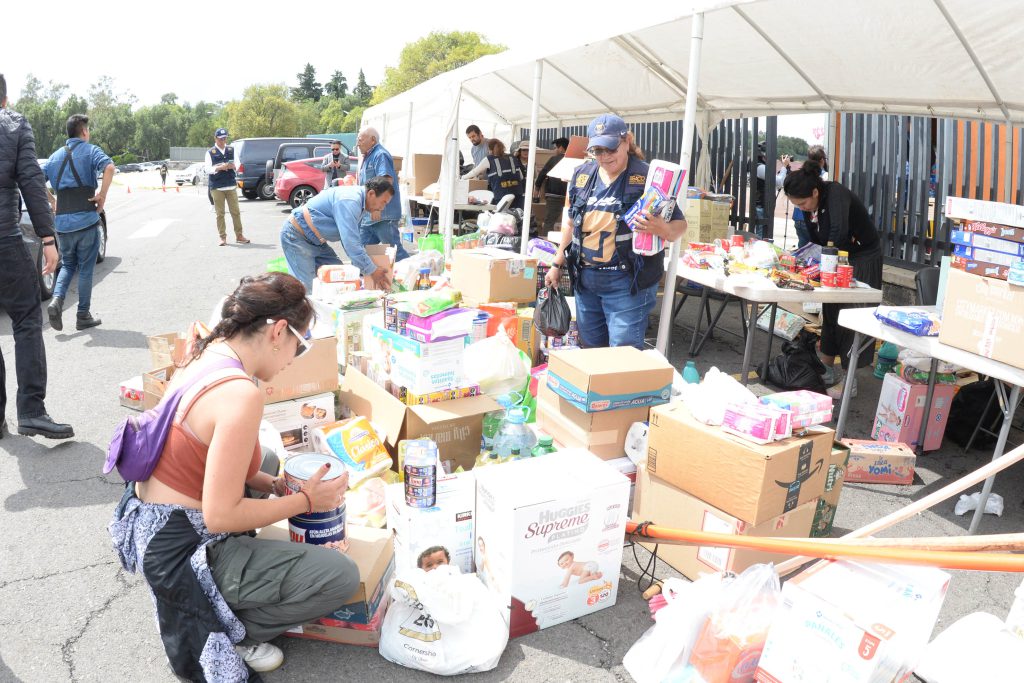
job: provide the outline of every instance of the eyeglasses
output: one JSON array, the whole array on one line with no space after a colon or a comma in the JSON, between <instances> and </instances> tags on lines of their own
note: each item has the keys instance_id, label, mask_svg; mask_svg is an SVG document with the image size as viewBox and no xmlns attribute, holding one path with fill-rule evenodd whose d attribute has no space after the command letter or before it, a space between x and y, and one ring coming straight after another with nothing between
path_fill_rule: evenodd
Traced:
<instances>
[{"instance_id":1,"label":"eyeglasses","mask_svg":"<svg viewBox=\"0 0 1024 683\"><path fill-rule=\"evenodd\" d=\"M288 328L295 336L298 342L295 353L295 359L300 358L312 349L312 345L309 341L311 338L311 333L308 329L305 334L300 334L289 322ZM277 322L275 319L267 319L267 324L271 325Z\"/></svg>"},{"instance_id":2,"label":"eyeglasses","mask_svg":"<svg viewBox=\"0 0 1024 683\"><path fill-rule=\"evenodd\" d=\"M332 148L331 152L332 151L334 153L338 153L341 151L340 148Z\"/></svg>"},{"instance_id":3,"label":"eyeglasses","mask_svg":"<svg viewBox=\"0 0 1024 683\"><path fill-rule=\"evenodd\" d=\"M595 158L603 156L616 154L618 150L616 149L610 149L603 147L592 147L587 151Z\"/></svg>"}]
</instances>

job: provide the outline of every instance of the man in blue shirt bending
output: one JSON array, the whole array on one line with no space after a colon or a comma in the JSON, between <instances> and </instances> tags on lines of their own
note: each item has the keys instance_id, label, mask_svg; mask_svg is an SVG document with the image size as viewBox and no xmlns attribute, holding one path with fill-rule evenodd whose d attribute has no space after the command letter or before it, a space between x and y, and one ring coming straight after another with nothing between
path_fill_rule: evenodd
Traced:
<instances>
[{"instance_id":1,"label":"man in blue shirt bending","mask_svg":"<svg viewBox=\"0 0 1024 683\"><path fill-rule=\"evenodd\" d=\"M114 164L102 149L90 143L89 118L83 114L76 114L69 117L66 124L68 137L65 145L50 156L43 169L48 181L56 193L56 209L55 226L61 257L61 268L55 285L53 299L47 309L51 327L58 331L63 330L62 313L64 300L72 279L78 274L78 306L76 329L82 330L100 325L101 320L93 316L90 311L94 267L99 253L101 234L100 216L114 173ZM97 175L102 173L102 179L97 193Z\"/></svg>"},{"instance_id":2,"label":"man in blue shirt bending","mask_svg":"<svg viewBox=\"0 0 1024 683\"><path fill-rule=\"evenodd\" d=\"M362 275L371 277L375 289L389 289L391 275L388 269L377 266L367 253L361 237L360 228L364 215L382 211L395 193L391 180L385 177L374 177L361 186L336 186L323 191L293 211L281 228L281 244L290 272L306 286L307 291L311 291L313 281L319 266L342 264L341 260L327 242L340 242L354 265L359 268Z\"/></svg>"},{"instance_id":3,"label":"man in blue shirt bending","mask_svg":"<svg viewBox=\"0 0 1024 683\"><path fill-rule=\"evenodd\" d=\"M400 261L409 257L402 244L398 226L402 213L400 194L397 188L397 176L392 155L380 144L378 131L371 127L366 127L358 134L356 144L363 157L359 172L359 183L364 184L370 179L376 177L387 177L395 187L395 191L390 200L382 210L364 215L361 228L362 244L367 245L386 243L397 246L396 261Z\"/></svg>"}]
</instances>

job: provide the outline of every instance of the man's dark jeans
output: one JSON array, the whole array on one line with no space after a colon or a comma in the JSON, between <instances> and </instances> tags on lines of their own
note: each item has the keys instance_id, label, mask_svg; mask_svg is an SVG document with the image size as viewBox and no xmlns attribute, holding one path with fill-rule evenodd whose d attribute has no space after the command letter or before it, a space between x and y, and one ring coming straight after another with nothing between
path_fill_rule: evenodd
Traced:
<instances>
[{"instance_id":1,"label":"man's dark jeans","mask_svg":"<svg viewBox=\"0 0 1024 683\"><path fill-rule=\"evenodd\" d=\"M42 318L39 282L35 264L25 243L20 235L0 239L0 310L5 311L11 320L15 345L15 362L17 381L17 415L19 419L37 417L45 413L44 403L47 378L45 352L42 331ZM0 353L0 421L6 413L6 370L3 357Z\"/></svg>"}]
</instances>

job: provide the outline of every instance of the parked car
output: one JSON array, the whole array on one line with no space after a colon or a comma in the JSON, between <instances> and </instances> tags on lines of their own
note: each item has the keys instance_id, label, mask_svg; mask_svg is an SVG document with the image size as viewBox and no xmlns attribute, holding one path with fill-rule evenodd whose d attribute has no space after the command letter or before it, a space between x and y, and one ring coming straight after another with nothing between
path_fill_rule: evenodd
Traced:
<instances>
[{"instance_id":1,"label":"parked car","mask_svg":"<svg viewBox=\"0 0 1024 683\"><path fill-rule=\"evenodd\" d=\"M330 141L319 140L300 143L285 143L280 146L275 158L267 162L266 169L266 176L274 179L275 183L283 171L284 164L288 162L316 158L321 159L331 152ZM342 171L346 172L351 168L357 168L358 160L343 143L342 146Z\"/></svg>"},{"instance_id":2,"label":"parked car","mask_svg":"<svg viewBox=\"0 0 1024 683\"><path fill-rule=\"evenodd\" d=\"M52 297L57 275L60 269L60 259L53 273L46 275L41 274L44 264L42 243L35 233L30 218L23 201L20 201L21 207L21 214L19 220L19 226L22 230L23 238L36 264L36 271L38 275L41 293L41 298L44 302ZM100 248L96 259L98 264L104 260L107 243L107 219L104 211L100 213L101 226L100 237ZM18 200L21 200L20 191Z\"/></svg>"},{"instance_id":3,"label":"parked car","mask_svg":"<svg viewBox=\"0 0 1024 683\"><path fill-rule=\"evenodd\" d=\"M202 161L191 165L185 169L175 171L173 177L174 182L180 186L186 184L196 185L206 178L205 164Z\"/></svg>"},{"instance_id":4,"label":"parked car","mask_svg":"<svg viewBox=\"0 0 1024 683\"><path fill-rule=\"evenodd\" d=\"M143 170L140 164L134 163L130 163L128 164L124 164L122 168L122 172L140 172Z\"/></svg>"},{"instance_id":5,"label":"parked car","mask_svg":"<svg viewBox=\"0 0 1024 683\"><path fill-rule=\"evenodd\" d=\"M266 161L275 159L279 148L284 143L310 143L311 138L269 137L267 138L244 138L231 142L234 152L236 167L236 181L246 199L272 199L274 195L274 179L266 173ZM312 140L315 144L324 144L323 140Z\"/></svg>"}]
</instances>

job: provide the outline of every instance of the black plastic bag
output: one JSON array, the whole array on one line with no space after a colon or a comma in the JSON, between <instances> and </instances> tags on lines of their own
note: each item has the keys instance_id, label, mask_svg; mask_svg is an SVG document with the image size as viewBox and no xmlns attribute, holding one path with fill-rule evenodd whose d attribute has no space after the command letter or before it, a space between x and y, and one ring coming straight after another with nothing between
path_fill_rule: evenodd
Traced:
<instances>
[{"instance_id":1,"label":"black plastic bag","mask_svg":"<svg viewBox=\"0 0 1024 683\"><path fill-rule=\"evenodd\" d=\"M557 288L547 287L541 291L534 317L534 327L543 334L550 337L561 337L568 333L571 321L571 313L565 297Z\"/></svg>"},{"instance_id":2,"label":"black plastic bag","mask_svg":"<svg viewBox=\"0 0 1024 683\"><path fill-rule=\"evenodd\" d=\"M965 447L979 422L986 429L997 432L1001 426L1003 418L997 402L988 403L995 391L994 381L990 380L981 380L964 385L955 395L949 409L949 413L945 435L956 444ZM980 430L973 443L972 448L988 450L996 444L996 438Z\"/></svg>"},{"instance_id":3,"label":"black plastic bag","mask_svg":"<svg viewBox=\"0 0 1024 683\"><path fill-rule=\"evenodd\" d=\"M826 388L822 377L826 369L816 352L817 336L804 329L794 340L783 343L782 353L768 364L767 381L785 391L804 389L824 394Z\"/></svg>"},{"instance_id":4,"label":"black plastic bag","mask_svg":"<svg viewBox=\"0 0 1024 683\"><path fill-rule=\"evenodd\" d=\"M483 239L484 246L490 246L518 253L521 247L522 241L521 235L506 235L499 233L493 233L489 232L484 234Z\"/></svg>"}]
</instances>

